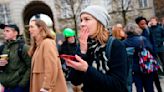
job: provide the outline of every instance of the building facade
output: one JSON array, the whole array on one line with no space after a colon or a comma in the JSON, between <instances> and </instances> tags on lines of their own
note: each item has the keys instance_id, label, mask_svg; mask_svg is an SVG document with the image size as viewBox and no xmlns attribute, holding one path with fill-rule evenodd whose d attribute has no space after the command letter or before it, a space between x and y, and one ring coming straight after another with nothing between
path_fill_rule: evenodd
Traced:
<instances>
[{"instance_id":1,"label":"building facade","mask_svg":"<svg viewBox=\"0 0 164 92\"><path fill-rule=\"evenodd\" d=\"M128 22L133 22L135 18L136 17L141 15L147 17L145 18L150 18L150 17L155 15L154 9L153 0L1 0L0 3L0 23L16 23L20 28L23 34L26 30L27 30L29 21L33 15L42 14L48 15L51 19L53 23L52 28L58 32L62 32L59 30L61 30L66 27L70 27L73 28L78 29L79 19L79 14L81 10L82 9L89 5L99 5L105 7L108 11L108 12L111 17L111 25L118 22L123 23L124 23L124 18ZM126 14L125 18L122 16L124 10L125 12L126 10ZM124 6L123 8L121 7Z\"/></svg>"},{"instance_id":2,"label":"building facade","mask_svg":"<svg viewBox=\"0 0 164 92\"><path fill-rule=\"evenodd\" d=\"M154 0L154 6L155 8L154 9L157 17L158 16L160 18L164 17L164 4L163 0Z\"/></svg>"}]
</instances>

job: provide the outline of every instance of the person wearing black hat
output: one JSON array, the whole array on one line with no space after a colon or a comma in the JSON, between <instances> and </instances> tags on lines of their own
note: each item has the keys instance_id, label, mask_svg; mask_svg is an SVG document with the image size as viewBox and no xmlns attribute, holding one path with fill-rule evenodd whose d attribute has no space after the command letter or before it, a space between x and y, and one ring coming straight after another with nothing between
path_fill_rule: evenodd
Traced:
<instances>
[{"instance_id":1,"label":"person wearing black hat","mask_svg":"<svg viewBox=\"0 0 164 92\"><path fill-rule=\"evenodd\" d=\"M31 60L27 53L28 47L22 40L23 39L19 39L19 33L20 31L17 25L15 24L10 24L6 25L4 24L0 24L0 28L3 29L3 34L5 42L4 43L0 48L1 48L0 53L1 56L7 56L7 58L5 59L0 58L0 67L4 67L0 69L0 82L4 87L5 88L4 92L29 92L29 86L28 86L30 74L31 62Z\"/></svg>"}]
</instances>

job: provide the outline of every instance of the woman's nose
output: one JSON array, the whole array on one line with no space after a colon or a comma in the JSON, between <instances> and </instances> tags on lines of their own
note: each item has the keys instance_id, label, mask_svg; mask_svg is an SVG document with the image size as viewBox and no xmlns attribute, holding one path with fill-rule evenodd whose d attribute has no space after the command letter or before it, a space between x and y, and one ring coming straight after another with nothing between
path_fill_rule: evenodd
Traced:
<instances>
[{"instance_id":1,"label":"woman's nose","mask_svg":"<svg viewBox=\"0 0 164 92\"><path fill-rule=\"evenodd\" d=\"M86 23L83 21L81 21L80 26L80 27L84 27Z\"/></svg>"}]
</instances>

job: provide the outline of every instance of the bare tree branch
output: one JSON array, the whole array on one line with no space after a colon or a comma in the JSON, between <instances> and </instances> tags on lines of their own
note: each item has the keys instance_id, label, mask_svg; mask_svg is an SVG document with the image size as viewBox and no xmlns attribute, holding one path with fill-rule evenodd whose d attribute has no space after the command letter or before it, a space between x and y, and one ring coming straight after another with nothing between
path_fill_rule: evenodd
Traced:
<instances>
[{"instance_id":1,"label":"bare tree branch","mask_svg":"<svg viewBox=\"0 0 164 92\"><path fill-rule=\"evenodd\" d=\"M124 3L124 0L121 0L121 9L124 10L124 5L125 7Z\"/></svg>"},{"instance_id":2,"label":"bare tree branch","mask_svg":"<svg viewBox=\"0 0 164 92\"><path fill-rule=\"evenodd\" d=\"M124 24L126 24L127 20L126 17L127 11L128 11L132 0L127 0L129 1L125 0L114 0L112 1L116 3L113 3L117 5L117 10L112 12L117 12L122 14L122 16ZM127 1L127 2L126 3L126 1Z\"/></svg>"},{"instance_id":3,"label":"bare tree branch","mask_svg":"<svg viewBox=\"0 0 164 92\"><path fill-rule=\"evenodd\" d=\"M127 11L128 11L129 8L131 3L131 0L129 0L127 6L128 7L124 10Z\"/></svg>"}]
</instances>

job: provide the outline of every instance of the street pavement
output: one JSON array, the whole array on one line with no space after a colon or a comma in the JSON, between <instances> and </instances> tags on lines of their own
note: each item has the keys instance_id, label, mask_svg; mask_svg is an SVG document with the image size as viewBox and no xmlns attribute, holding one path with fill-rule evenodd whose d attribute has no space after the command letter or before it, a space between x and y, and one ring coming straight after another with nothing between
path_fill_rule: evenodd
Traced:
<instances>
[{"instance_id":1,"label":"street pavement","mask_svg":"<svg viewBox=\"0 0 164 92\"><path fill-rule=\"evenodd\" d=\"M164 92L164 76L159 76L161 84L162 90L162 92ZM73 92L72 87L70 82L67 82L68 90L68 92ZM135 85L133 83L133 91L131 92L136 92ZM158 92L155 86L154 88L154 92Z\"/></svg>"}]
</instances>

